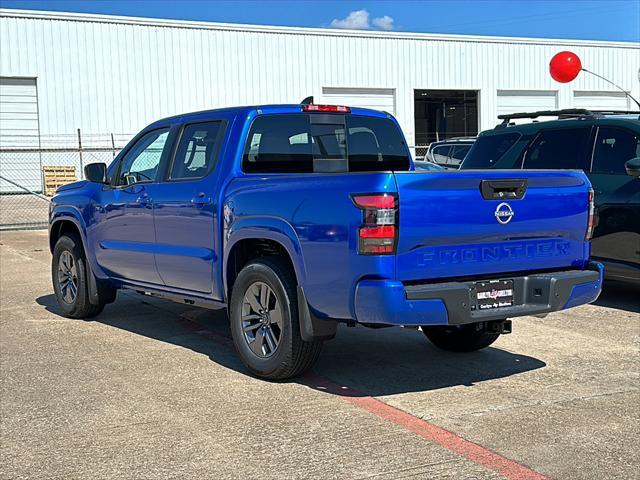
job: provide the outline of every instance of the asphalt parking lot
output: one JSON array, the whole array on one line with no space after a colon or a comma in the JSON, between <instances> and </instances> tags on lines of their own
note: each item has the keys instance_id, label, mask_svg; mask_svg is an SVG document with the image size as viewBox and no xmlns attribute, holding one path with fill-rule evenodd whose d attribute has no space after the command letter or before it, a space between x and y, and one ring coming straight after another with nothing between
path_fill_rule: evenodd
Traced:
<instances>
[{"instance_id":1,"label":"asphalt parking lot","mask_svg":"<svg viewBox=\"0 0 640 480\"><path fill-rule=\"evenodd\" d=\"M0 233L1 316L0 333L1 388L1 478L367 478L384 479L411 478L638 478L640 443L640 291L611 283L595 305L583 306L542 319L527 317L514 321L514 331L483 352L459 355L437 351L417 330L341 328L336 339L327 344L312 374L288 383L269 383L249 376L231 348L225 312L206 311L124 292L93 321L68 320L59 315L50 283L50 258L45 231L16 231Z\"/></svg>"}]
</instances>

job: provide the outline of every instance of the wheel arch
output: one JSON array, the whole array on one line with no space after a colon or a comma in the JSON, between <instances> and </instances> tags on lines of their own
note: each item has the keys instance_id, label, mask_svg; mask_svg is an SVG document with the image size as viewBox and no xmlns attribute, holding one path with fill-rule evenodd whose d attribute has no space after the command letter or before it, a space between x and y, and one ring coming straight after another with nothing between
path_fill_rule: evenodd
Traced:
<instances>
[{"instance_id":1,"label":"wheel arch","mask_svg":"<svg viewBox=\"0 0 640 480\"><path fill-rule=\"evenodd\" d=\"M243 266L253 259L263 256L277 256L283 259L291 269L295 276L298 284L302 285L306 277L302 254L297 235L290 224L278 219L268 218L266 222L259 221L260 225L241 224L246 222L239 221L240 225L234 224L234 228L228 234L229 239L226 243L223 265L223 272L224 297L228 300L235 279ZM264 228L267 223L269 228ZM255 217L251 223L255 222Z\"/></svg>"},{"instance_id":2,"label":"wheel arch","mask_svg":"<svg viewBox=\"0 0 640 480\"><path fill-rule=\"evenodd\" d=\"M58 239L66 233L73 233L77 234L81 241L86 256L86 232L83 223L71 212L60 212L55 212L49 228L49 247L52 254Z\"/></svg>"}]
</instances>

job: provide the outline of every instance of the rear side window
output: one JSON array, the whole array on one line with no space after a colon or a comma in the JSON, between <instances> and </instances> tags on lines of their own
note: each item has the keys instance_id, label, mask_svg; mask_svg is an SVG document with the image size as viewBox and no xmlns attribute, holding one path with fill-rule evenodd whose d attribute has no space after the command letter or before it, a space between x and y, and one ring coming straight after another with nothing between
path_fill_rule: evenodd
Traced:
<instances>
[{"instance_id":1,"label":"rear side window","mask_svg":"<svg viewBox=\"0 0 640 480\"><path fill-rule=\"evenodd\" d=\"M433 148L430 154L433 162L440 165L447 165L449 158L449 154L451 147L447 145L442 146L437 146Z\"/></svg>"},{"instance_id":2,"label":"rear side window","mask_svg":"<svg viewBox=\"0 0 640 480\"><path fill-rule=\"evenodd\" d=\"M521 133L513 132L503 134L480 136L466 156L462 165L462 169L477 169L500 168L514 168L513 164L503 165L500 162L506 154L518 141L521 137Z\"/></svg>"},{"instance_id":3,"label":"rear side window","mask_svg":"<svg viewBox=\"0 0 640 480\"><path fill-rule=\"evenodd\" d=\"M528 149L525 156L523 168L528 169L587 169L590 152L590 128L570 128L551 130L543 130Z\"/></svg>"},{"instance_id":4,"label":"rear side window","mask_svg":"<svg viewBox=\"0 0 640 480\"><path fill-rule=\"evenodd\" d=\"M398 170L408 170L410 163L407 149L400 131L393 122L385 118L350 115L320 114L276 114L261 116L255 119L251 127L245 148L242 165L244 172L259 173L297 173Z\"/></svg>"},{"instance_id":5,"label":"rear side window","mask_svg":"<svg viewBox=\"0 0 640 480\"><path fill-rule=\"evenodd\" d=\"M471 147L471 145L457 145L453 147L453 150L451 154L452 159L454 159L456 164L460 164L464 159L468 153Z\"/></svg>"},{"instance_id":6,"label":"rear side window","mask_svg":"<svg viewBox=\"0 0 640 480\"><path fill-rule=\"evenodd\" d=\"M635 157L640 157L640 140L639 136L630 131L617 128L605 127L599 127L594 153L592 169L592 173L622 175L626 175L625 163Z\"/></svg>"},{"instance_id":7,"label":"rear side window","mask_svg":"<svg viewBox=\"0 0 640 480\"><path fill-rule=\"evenodd\" d=\"M187 125L184 129L174 159L170 174L170 179L197 179L205 176L214 169L217 158L218 149L221 139L223 121L213 121Z\"/></svg>"}]
</instances>

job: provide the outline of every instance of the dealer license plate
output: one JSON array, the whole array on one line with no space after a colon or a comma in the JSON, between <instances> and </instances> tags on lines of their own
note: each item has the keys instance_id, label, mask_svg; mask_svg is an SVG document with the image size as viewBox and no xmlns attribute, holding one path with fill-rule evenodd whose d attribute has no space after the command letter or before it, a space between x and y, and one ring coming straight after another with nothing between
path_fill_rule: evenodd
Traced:
<instances>
[{"instance_id":1,"label":"dealer license plate","mask_svg":"<svg viewBox=\"0 0 640 480\"><path fill-rule=\"evenodd\" d=\"M514 290L514 284L513 280L492 280L494 281L475 282L476 300L477 310L483 310L513 306Z\"/></svg>"}]
</instances>

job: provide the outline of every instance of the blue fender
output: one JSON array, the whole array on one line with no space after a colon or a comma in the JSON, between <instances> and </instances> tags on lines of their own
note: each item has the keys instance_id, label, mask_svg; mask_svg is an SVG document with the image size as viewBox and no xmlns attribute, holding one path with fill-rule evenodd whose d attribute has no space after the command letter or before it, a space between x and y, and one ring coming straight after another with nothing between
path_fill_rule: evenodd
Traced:
<instances>
[{"instance_id":1,"label":"blue fender","mask_svg":"<svg viewBox=\"0 0 640 480\"><path fill-rule=\"evenodd\" d=\"M283 246L291 258L299 285L304 286L306 277L306 271L302 255L299 239L292 225L285 220L277 217L267 216L249 216L235 219L224 234L224 250L222 271L225 297L228 290L226 274L229 255L235 244L242 240L249 239L266 239L275 241Z\"/></svg>"},{"instance_id":2,"label":"blue fender","mask_svg":"<svg viewBox=\"0 0 640 480\"><path fill-rule=\"evenodd\" d=\"M90 255L87 249L88 241L86 224L80 210L75 207L67 205L62 206L56 206L51 213L49 231L50 236L51 232L60 221L69 221L73 223L80 233L83 248L91 269L96 276L101 279L107 279L108 277L96 262L95 255Z\"/></svg>"}]
</instances>

